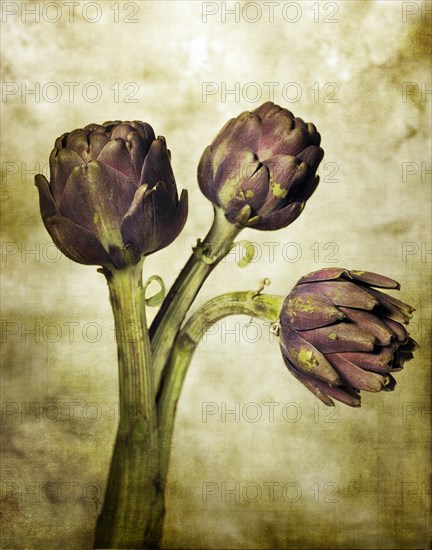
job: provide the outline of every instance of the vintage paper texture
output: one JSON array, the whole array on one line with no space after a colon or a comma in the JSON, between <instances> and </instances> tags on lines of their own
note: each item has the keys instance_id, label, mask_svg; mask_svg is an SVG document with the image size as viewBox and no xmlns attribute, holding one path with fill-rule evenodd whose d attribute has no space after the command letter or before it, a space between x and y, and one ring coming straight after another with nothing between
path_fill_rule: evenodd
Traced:
<instances>
[{"instance_id":1,"label":"vintage paper texture","mask_svg":"<svg viewBox=\"0 0 432 550\"><path fill-rule=\"evenodd\" d=\"M232 255L215 270L193 307L223 291L255 289L264 276L272 280L269 292L285 295L300 276L321 267L333 266L376 271L401 281L399 297L417 307L411 329L420 346L414 358L398 376L394 393L363 394L361 409L327 409L285 371L276 340L265 325L239 316L225 320L209 333L197 351L179 403L168 486L164 544L168 548L376 548L393 549L430 547L430 272L431 262L430 87L430 2L368 1L302 2L99 1L95 2L2 2L2 202L2 548L69 549L91 548L95 521L100 508L116 427L117 377L113 323L105 280L93 267L79 266L58 255L41 221L33 178L36 171L47 173L48 157L56 136L94 121L139 119L150 122L157 133L167 137L178 186L189 190L190 214L185 229L173 245L146 260L145 275L159 274L171 285L197 239L206 235L213 211L196 184L196 169L201 153L227 119L271 99L318 127L326 154L320 170L322 181L301 217L289 228L273 232L243 231L242 237L255 242L260 260L241 270Z\"/></svg>"}]
</instances>

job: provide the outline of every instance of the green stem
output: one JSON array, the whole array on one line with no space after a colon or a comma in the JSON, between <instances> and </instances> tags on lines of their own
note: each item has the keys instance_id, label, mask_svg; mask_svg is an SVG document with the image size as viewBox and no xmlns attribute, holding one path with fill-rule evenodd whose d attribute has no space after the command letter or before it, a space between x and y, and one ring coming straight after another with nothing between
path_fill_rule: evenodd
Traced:
<instances>
[{"instance_id":1,"label":"green stem","mask_svg":"<svg viewBox=\"0 0 432 550\"><path fill-rule=\"evenodd\" d=\"M109 475L104 504L96 526L95 548L159 548L161 533L161 520L155 516L155 509L163 510L163 493L160 485L158 438L154 389L152 375L150 346L145 316L144 297L141 278L142 261L137 265L120 270L104 268L102 271L107 278L111 302L115 323L115 330L118 352L119 386L119 425Z\"/></svg>"},{"instance_id":2,"label":"green stem","mask_svg":"<svg viewBox=\"0 0 432 550\"><path fill-rule=\"evenodd\" d=\"M163 483L165 486L168 469L170 449L177 405L190 362L197 347L206 331L219 320L230 315L242 314L259 318L273 323L278 321L284 297L269 295L261 295L254 292L235 292L213 298L201 307L188 321L178 335L165 372L157 404L160 442L160 469Z\"/></svg>"},{"instance_id":3,"label":"green stem","mask_svg":"<svg viewBox=\"0 0 432 550\"><path fill-rule=\"evenodd\" d=\"M203 284L213 269L228 253L234 240L241 229L227 221L221 209L215 209L214 220L209 232L203 242L199 243L167 295L150 328L151 347L153 358L153 367L155 388L159 388L160 382L164 368L167 362L179 329L187 312Z\"/></svg>"}]
</instances>

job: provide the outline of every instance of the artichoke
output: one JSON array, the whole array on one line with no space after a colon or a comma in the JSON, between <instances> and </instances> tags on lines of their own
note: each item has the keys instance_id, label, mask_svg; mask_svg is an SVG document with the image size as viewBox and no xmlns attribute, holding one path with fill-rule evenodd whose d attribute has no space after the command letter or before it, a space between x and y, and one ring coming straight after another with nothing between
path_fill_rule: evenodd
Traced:
<instances>
[{"instance_id":1,"label":"artichoke","mask_svg":"<svg viewBox=\"0 0 432 550\"><path fill-rule=\"evenodd\" d=\"M373 392L393 390L396 382L392 374L402 369L404 362L412 358L416 345L404 326L411 318L414 308L374 288L399 289L399 285L396 281L374 273L336 268L327 268L312 273L300 279L285 300L280 315L280 346L284 361L289 371L313 393L328 406L334 405L332 397L350 406L360 406L360 390Z\"/></svg>"},{"instance_id":2,"label":"artichoke","mask_svg":"<svg viewBox=\"0 0 432 550\"><path fill-rule=\"evenodd\" d=\"M319 179L315 174L324 153L320 146L320 135L314 125L294 116L291 112L268 101L252 112L244 112L224 126L210 146L205 149L198 168L198 180L202 193L217 207L222 208L228 221L242 227L248 226L262 230L272 230L285 227L294 221L301 213L306 202L318 185Z\"/></svg>"},{"instance_id":3,"label":"artichoke","mask_svg":"<svg viewBox=\"0 0 432 550\"><path fill-rule=\"evenodd\" d=\"M154 252L168 245L178 236L186 221L188 204L186 191L183 191L179 200L175 181L165 140L162 136L156 137L150 124L138 121L126 122L115 121L102 124L91 124L63 135L57 139L50 157L50 183L41 173L34 178L39 191L41 215L46 228L57 246L70 259L83 264L108 266L112 265L120 269L138 262L140 257Z\"/></svg>"}]
</instances>

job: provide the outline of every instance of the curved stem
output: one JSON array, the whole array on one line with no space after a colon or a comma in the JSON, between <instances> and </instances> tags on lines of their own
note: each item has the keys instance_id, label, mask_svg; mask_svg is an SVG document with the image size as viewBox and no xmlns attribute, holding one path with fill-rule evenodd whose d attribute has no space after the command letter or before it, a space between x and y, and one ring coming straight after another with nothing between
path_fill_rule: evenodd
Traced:
<instances>
[{"instance_id":1,"label":"curved stem","mask_svg":"<svg viewBox=\"0 0 432 550\"><path fill-rule=\"evenodd\" d=\"M214 220L209 232L203 242L199 242L194 251L167 295L150 328L151 347L153 358L153 366L155 389L159 388L164 369L172 350L176 336L186 314L203 284L214 268L228 253L234 240L241 229L227 221L222 209L215 209Z\"/></svg>"},{"instance_id":2,"label":"curved stem","mask_svg":"<svg viewBox=\"0 0 432 550\"><path fill-rule=\"evenodd\" d=\"M144 296L141 277L142 261L136 265L120 270L103 268L102 271L107 279L115 323L115 330L118 353L119 385L119 423L103 507L97 522L95 542L95 548L126 548L159 547L161 533L158 528L158 520L154 515L154 509L163 496L160 490L158 438L154 390L152 375L150 345L145 317Z\"/></svg>"},{"instance_id":3,"label":"curved stem","mask_svg":"<svg viewBox=\"0 0 432 550\"><path fill-rule=\"evenodd\" d=\"M206 331L219 320L230 315L242 314L273 322L277 322L284 298L280 296L268 295L261 295L254 292L235 292L213 298L201 307L188 321L178 335L166 369L157 403L160 441L160 468L163 485L165 484L168 468L171 443L177 405L190 362L197 347Z\"/></svg>"}]
</instances>

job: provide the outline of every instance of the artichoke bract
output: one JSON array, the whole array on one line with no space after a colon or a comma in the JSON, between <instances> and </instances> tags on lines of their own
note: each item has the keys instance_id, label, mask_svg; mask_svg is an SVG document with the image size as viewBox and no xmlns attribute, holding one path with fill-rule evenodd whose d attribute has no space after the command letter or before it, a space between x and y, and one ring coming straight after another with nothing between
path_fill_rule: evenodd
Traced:
<instances>
[{"instance_id":1,"label":"artichoke bract","mask_svg":"<svg viewBox=\"0 0 432 550\"><path fill-rule=\"evenodd\" d=\"M115 121L102 124L89 124L85 128L66 133L57 139L50 157L50 183L42 174L36 175L35 182L39 192L41 214L46 228L57 246L67 257L79 263L91 265L113 265L119 269L138 262L140 257L154 252L168 245L178 236L186 221L188 205L187 192L183 190L179 200L168 149L164 137L156 137L150 124L137 121L127 122Z\"/></svg>"},{"instance_id":2,"label":"artichoke bract","mask_svg":"<svg viewBox=\"0 0 432 550\"><path fill-rule=\"evenodd\" d=\"M391 374L402 369L404 362L412 358L416 343L409 335L405 327L412 315L414 308L375 288L400 289L396 281L374 273L336 268L327 268L312 273L300 279L285 300L280 315L280 346L284 361L289 371L326 405L334 405L332 397L350 406L360 406L360 390L373 392L393 390L396 382Z\"/></svg>"},{"instance_id":3,"label":"artichoke bract","mask_svg":"<svg viewBox=\"0 0 432 550\"><path fill-rule=\"evenodd\" d=\"M202 192L214 205L223 209L226 217L232 223L243 227L248 226L262 230L273 230L285 227L294 221L301 213L306 202L317 187L319 180L316 172L325 152L319 147L321 138L315 126L296 117L289 111L271 102L267 102L252 112L244 112L224 126L210 146L205 149L198 168L198 181Z\"/></svg>"}]
</instances>

